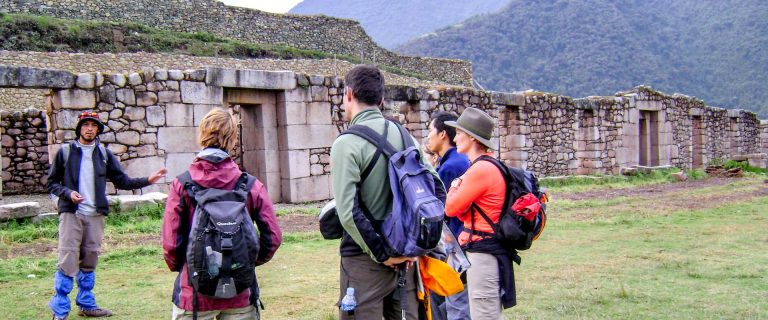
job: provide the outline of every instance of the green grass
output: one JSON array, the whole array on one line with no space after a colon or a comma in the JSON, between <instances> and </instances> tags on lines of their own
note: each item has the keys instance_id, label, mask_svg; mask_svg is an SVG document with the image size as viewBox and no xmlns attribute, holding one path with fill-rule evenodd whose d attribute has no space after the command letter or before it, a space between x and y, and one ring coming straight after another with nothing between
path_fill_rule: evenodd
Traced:
<instances>
[{"instance_id":1,"label":"green grass","mask_svg":"<svg viewBox=\"0 0 768 320\"><path fill-rule=\"evenodd\" d=\"M672 182L676 180L670 175L681 171L674 167L673 169L655 170L648 174L639 173L635 176L609 175L576 176L568 177L561 179L553 179L541 178L540 185L547 188L549 191L562 192L578 192L596 189L611 188L624 188ZM684 172L690 180L699 180L708 177L704 171L696 169Z\"/></svg>"},{"instance_id":2,"label":"green grass","mask_svg":"<svg viewBox=\"0 0 768 320\"><path fill-rule=\"evenodd\" d=\"M649 196L621 197L596 200L555 200L550 203L548 228L530 250L521 253L522 266L515 266L519 305L503 313L511 319L768 319L768 248L768 197L761 192L765 187L761 177L736 180L728 184L678 190ZM257 269L266 308L265 319L334 319L338 287L338 241L324 241L317 232L286 234L284 243L271 262ZM96 293L100 303L116 312L114 319L167 319L174 274L166 270L159 245L140 245L106 250L99 265ZM0 314L13 315L13 319L38 319L47 317L46 303L52 293L52 276L56 258L49 254L41 257L23 257L0 261ZM718 201L731 194L743 195L735 201Z\"/></svg>"},{"instance_id":3,"label":"green grass","mask_svg":"<svg viewBox=\"0 0 768 320\"><path fill-rule=\"evenodd\" d=\"M768 169L764 168L760 168L751 166L748 162L744 161L739 161L729 160L724 163L724 167L727 169L737 168L741 168L743 171L753 173L765 175L768 174Z\"/></svg>"},{"instance_id":4,"label":"green grass","mask_svg":"<svg viewBox=\"0 0 768 320\"><path fill-rule=\"evenodd\" d=\"M163 212L163 205L149 205L140 207L133 211L122 213L111 213L105 221L105 236L109 236L115 234L130 234L139 233L144 234L155 233L160 229ZM19 243L26 243L41 239L55 239L58 233L58 219L53 219L47 220L38 224L34 224L28 220L14 221L0 224L0 244Z\"/></svg>"}]
</instances>

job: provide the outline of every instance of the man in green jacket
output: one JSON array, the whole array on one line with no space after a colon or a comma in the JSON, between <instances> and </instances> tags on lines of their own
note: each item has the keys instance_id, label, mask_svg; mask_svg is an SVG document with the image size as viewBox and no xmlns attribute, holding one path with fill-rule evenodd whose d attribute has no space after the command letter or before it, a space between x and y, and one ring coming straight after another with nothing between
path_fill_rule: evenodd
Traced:
<instances>
[{"instance_id":1,"label":"man in green jacket","mask_svg":"<svg viewBox=\"0 0 768 320\"><path fill-rule=\"evenodd\" d=\"M341 135L335 140L331 150L333 192L340 221L345 231L340 246L341 263L340 268L340 302L349 288L353 288L357 304L354 314L356 319L401 319L400 303L401 296L397 286L397 266L405 262L415 261L413 257L389 256L386 242L380 235L381 223L391 211L393 199L390 188L386 156L379 156L374 165L368 170L376 152L376 146L355 135ZM369 127L380 134L384 134L386 120L378 107L383 104L384 80L382 73L375 67L362 65L354 68L346 75L343 103L345 119L351 125L361 125ZM418 303L416 297L414 268L409 268L406 277L406 315L408 319L418 319ZM396 126L390 124L386 130L388 143L399 150L404 149L402 137ZM349 319L348 312L340 312L340 319ZM435 177L437 173L432 170Z\"/></svg>"}]
</instances>

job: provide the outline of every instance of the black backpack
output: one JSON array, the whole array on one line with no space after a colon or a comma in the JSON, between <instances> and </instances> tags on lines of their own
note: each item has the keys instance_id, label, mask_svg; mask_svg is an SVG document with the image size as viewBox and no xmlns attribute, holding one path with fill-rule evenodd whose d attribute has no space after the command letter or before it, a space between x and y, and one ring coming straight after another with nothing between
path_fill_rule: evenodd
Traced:
<instances>
[{"instance_id":1,"label":"black backpack","mask_svg":"<svg viewBox=\"0 0 768 320\"><path fill-rule=\"evenodd\" d=\"M189 196L195 204L195 211L190 227L185 257L188 270L188 279L194 291L193 304L197 303L197 293L220 299L232 298L256 283L255 268L259 250L259 239L258 234L246 205L249 191L255 182L255 177L243 172L232 191L214 188L205 188L194 182L188 171L177 177L184 186Z\"/></svg>"},{"instance_id":2,"label":"black backpack","mask_svg":"<svg viewBox=\"0 0 768 320\"><path fill-rule=\"evenodd\" d=\"M484 155L479 157L476 161L487 161L493 163L501 172L504 177L507 187L501 214L498 223L493 223L491 219L484 213L480 207L473 202L472 206L495 231L492 235L481 231L469 230L474 234L485 236L493 236L501 242L504 247L520 251L529 249L534 241L540 236L546 223L546 209L547 195L539 186L538 180L532 172L519 168L509 167L497 159L489 156ZM513 209L516 200L526 196L527 194L531 194L539 204L539 210L530 214L531 220L524 217ZM474 230L474 219L472 225Z\"/></svg>"}]
</instances>

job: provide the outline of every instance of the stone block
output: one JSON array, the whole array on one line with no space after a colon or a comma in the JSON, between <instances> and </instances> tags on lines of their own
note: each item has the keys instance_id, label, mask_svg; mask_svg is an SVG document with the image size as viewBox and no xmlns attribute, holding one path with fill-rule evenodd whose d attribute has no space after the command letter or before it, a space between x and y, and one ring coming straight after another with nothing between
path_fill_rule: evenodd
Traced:
<instances>
[{"instance_id":1,"label":"stone block","mask_svg":"<svg viewBox=\"0 0 768 320\"><path fill-rule=\"evenodd\" d=\"M49 69L4 66L0 66L0 87L13 87L50 89L63 89L72 88L75 83L75 77L72 73L65 71Z\"/></svg>"},{"instance_id":2,"label":"stone block","mask_svg":"<svg viewBox=\"0 0 768 320\"><path fill-rule=\"evenodd\" d=\"M93 110L96 106L96 95L94 91L77 89L60 90L56 92L55 99L58 103L56 104L59 109Z\"/></svg>"},{"instance_id":3,"label":"stone block","mask_svg":"<svg viewBox=\"0 0 768 320\"><path fill-rule=\"evenodd\" d=\"M146 108L146 118L148 125L153 126L163 126L165 123L165 113L162 107L158 106L150 106Z\"/></svg>"},{"instance_id":4,"label":"stone block","mask_svg":"<svg viewBox=\"0 0 768 320\"><path fill-rule=\"evenodd\" d=\"M330 181L330 175L322 175L303 178L291 179L282 179L283 191L282 196L284 202L295 203L326 200L331 198Z\"/></svg>"},{"instance_id":5,"label":"stone block","mask_svg":"<svg viewBox=\"0 0 768 320\"><path fill-rule=\"evenodd\" d=\"M156 202L152 199L148 198L143 195L139 195L125 194L127 195L108 196L108 201L110 208L113 213L124 213L132 211L138 208L143 206L156 205Z\"/></svg>"},{"instance_id":6,"label":"stone block","mask_svg":"<svg viewBox=\"0 0 768 320\"><path fill-rule=\"evenodd\" d=\"M220 105L195 104L193 108L194 122L194 126L199 126L204 116L214 108L221 107Z\"/></svg>"},{"instance_id":7,"label":"stone block","mask_svg":"<svg viewBox=\"0 0 768 320\"><path fill-rule=\"evenodd\" d=\"M139 145L140 141L140 135L138 132L132 131L122 131L124 132L119 132L116 134L116 138L117 142L123 144L131 146L135 146Z\"/></svg>"},{"instance_id":8,"label":"stone block","mask_svg":"<svg viewBox=\"0 0 768 320\"><path fill-rule=\"evenodd\" d=\"M278 94L278 102L284 101L285 102L308 102L312 100L309 94L309 89L301 87L294 88L296 89L286 91L282 94Z\"/></svg>"},{"instance_id":9,"label":"stone block","mask_svg":"<svg viewBox=\"0 0 768 320\"><path fill-rule=\"evenodd\" d=\"M143 120L145 117L146 108L140 107L126 107L124 113L124 117L130 120Z\"/></svg>"},{"instance_id":10,"label":"stone block","mask_svg":"<svg viewBox=\"0 0 768 320\"><path fill-rule=\"evenodd\" d=\"M526 141L526 136L524 135L509 135L505 137L506 141L506 147L512 149L519 149L525 147Z\"/></svg>"},{"instance_id":11,"label":"stone block","mask_svg":"<svg viewBox=\"0 0 768 320\"><path fill-rule=\"evenodd\" d=\"M239 89L230 89L225 92L225 100L230 104L238 104L253 105L270 104L274 105L277 101L276 93L273 91L258 90L246 89L247 90Z\"/></svg>"},{"instance_id":12,"label":"stone block","mask_svg":"<svg viewBox=\"0 0 768 320\"><path fill-rule=\"evenodd\" d=\"M205 104L215 104L219 105L223 104L223 88L215 86L206 86L206 84L202 82L182 81L181 84L181 94L182 102L186 103Z\"/></svg>"},{"instance_id":13,"label":"stone block","mask_svg":"<svg viewBox=\"0 0 768 320\"><path fill-rule=\"evenodd\" d=\"M282 126L278 128L278 131L285 144L281 146L281 149L290 150L320 148L327 148L331 146L337 134L335 126L329 125L292 125L288 126Z\"/></svg>"},{"instance_id":14,"label":"stone block","mask_svg":"<svg viewBox=\"0 0 768 320\"><path fill-rule=\"evenodd\" d=\"M168 153L172 153L195 152L201 148L197 143L197 131L195 127L163 127L158 129L158 148L164 150Z\"/></svg>"},{"instance_id":15,"label":"stone block","mask_svg":"<svg viewBox=\"0 0 768 320\"><path fill-rule=\"evenodd\" d=\"M280 163L285 165L279 169L282 179L290 179L301 178L310 176L310 158L308 150L288 150L286 151L280 151Z\"/></svg>"},{"instance_id":16,"label":"stone block","mask_svg":"<svg viewBox=\"0 0 768 320\"><path fill-rule=\"evenodd\" d=\"M243 164L252 170L257 167L259 173L280 172L281 166L285 163L278 160L278 152L275 150L254 150L243 152ZM286 170L289 168L282 168Z\"/></svg>"},{"instance_id":17,"label":"stone block","mask_svg":"<svg viewBox=\"0 0 768 320\"><path fill-rule=\"evenodd\" d=\"M123 87L127 84L127 80L124 74L112 74L107 76L107 81L113 84L118 87Z\"/></svg>"},{"instance_id":18,"label":"stone block","mask_svg":"<svg viewBox=\"0 0 768 320\"><path fill-rule=\"evenodd\" d=\"M176 127L187 127L195 125L193 119L194 121L194 110L192 105L171 103L166 105L165 117L165 121L167 124L167 126Z\"/></svg>"},{"instance_id":19,"label":"stone block","mask_svg":"<svg viewBox=\"0 0 768 320\"><path fill-rule=\"evenodd\" d=\"M159 169L165 167L165 159L158 156L153 157L137 158L122 161L122 165L124 172L133 178L143 177L147 177Z\"/></svg>"},{"instance_id":20,"label":"stone block","mask_svg":"<svg viewBox=\"0 0 768 320\"><path fill-rule=\"evenodd\" d=\"M283 202L282 197L282 185L279 172L269 172L271 173L257 174L258 178L267 189L269 195L272 202L275 203Z\"/></svg>"},{"instance_id":21,"label":"stone block","mask_svg":"<svg viewBox=\"0 0 768 320\"><path fill-rule=\"evenodd\" d=\"M165 164L165 168L169 171L166 175L166 182L172 182L175 177L187 170L194 159L197 153L191 152L187 153L168 153L166 157Z\"/></svg>"},{"instance_id":22,"label":"stone block","mask_svg":"<svg viewBox=\"0 0 768 320\"><path fill-rule=\"evenodd\" d=\"M132 85L133 86L135 86L143 84L144 82L140 74L138 73L132 73L128 75L128 83Z\"/></svg>"},{"instance_id":23,"label":"stone block","mask_svg":"<svg viewBox=\"0 0 768 320\"><path fill-rule=\"evenodd\" d=\"M54 220L58 219L58 213L56 212L52 212L48 213L43 213L36 216L32 217L31 222L35 224L39 224L49 220Z\"/></svg>"},{"instance_id":24,"label":"stone block","mask_svg":"<svg viewBox=\"0 0 768 320\"><path fill-rule=\"evenodd\" d=\"M211 86L222 87L245 88L288 90L296 88L297 84L296 78L294 72L290 71L274 71L233 69L207 68L206 73L205 83Z\"/></svg>"},{"instance_id":25,"label":"stone block","mask_svg":"<svg viewBox=\"0 0 768 320\"><path fill-rule=\"evenodd\" d=\"M307 104L307 124L324 124L329 125L333 124L333 119L331 116L331 104L324 102L312 102Z\"/></svg>"},{"instance_id":26,"label":"stone block","mask_svg":"<svg viewBox=\"0 0 768 320\"><path fill-rule=\"evenodd\" d=\"M136 92L136 104L139 106L149 106L157 104L158 100L158 97L156 93L152 92Z\"/></svg>"},{"instance_id":27,"label":"stone block","mask_svg":"<svg viewBox=\"0 0 768 320\"><path fill-rule=\"evenodd\" d=\"M184 75L183 71L179 70L168 70L168 78L171 80L182 80L184 79Z\"/></svg>"},{"instance_id":28,"label":"stone block","mask_svg":"<svg viewBox=\"0 0 768 320\"><path fill-rule=\"evenodd\" d=\"M134 89L120 89L116 90L117 101L121 102L127 105L135 105L136 103L136 96L133 90Z\"/></svg>"},{"instance_id":29,"label":"stone block","mask_svg":"<svg viewBox=\"0 0 768 320\"><path fill-rule=\"evenodd\" d=\"M330 101L328 90L328 88L324 86L313 86L311 87L310 88L310 92L311 100L314 101L321 102L325 102Z\"/></svg>"},{"instance_id":30,"label":"stone block","mask_svg":"<svg viewBox=\"0 0 768 320\"><path fill-rule=\"evenodd\" d=\"M40 212L40 204L37 202L23 202L19 203L15 203L11 204L0 205L0 221L6 221L21 218L32 217L38 215Z\"/></svg>"},{"instance_id":31,"label":"stone block","mask_svg":"<svg viewBox=\"0 0 768 320\"><path fill-rule=\"evenodd\" d=\"M277 122L279 126L294 125L302 125L307 123L307 103L301 102L286 102L283 104L278 104L276 111L277 113Z\"/></svg>"},{"instance_id":32,"label":"stone block","mask_svg":"<svg viewBox=\"0 0 768 320\"><path fill-rule=\"evenodd\" d=\"M160 91L157 93L158 97L158 102L160 103L177 102L181 102L181 99L180 92L176 91Z\"/></svg>"},{"instance_id":33,"label":"stone block","mask_svg":"<svg viewBox=\"0 0 768 320\"><path fill-rule=\"evenodd\" d=\"M78 117L81 111L77 110L60 110L56 115L56 119L57 129L75 129L78 121Z\"/></svg>"},{"instance_id":34,"label":"stone block","mask_svg":"<svg viewBox=\"0 0 768 320\"><path fill-rule=\"evenodd\" d=\"M128 147L122 144L116 143L109 143L106 141L101 141L107 143L108 143L107 147L115 156L119 157L128 150Z\"/></svg>"},{"instance_id":35,"label":"stone block","mask_svg":"<svg viewBox=\"0 0 768 320\"><path fill-rule=\"evenodd\" d=\"M164 69L157 69L154 74L154 78L159 81L163 81L168 80L168 71Z\"/></svg>"},{"instance_id":36,"label":"stone block","mask_svg":"<svg viewBox=\"0 0 768 320\"><path fill-rule=\"evenodd\" d=\"M82 73L78 75L76 79L76 83L75 83L78 88L85 89L93 89L95 86L95 78L94 74L88 73Z\"/></svg>"}]
</instances>

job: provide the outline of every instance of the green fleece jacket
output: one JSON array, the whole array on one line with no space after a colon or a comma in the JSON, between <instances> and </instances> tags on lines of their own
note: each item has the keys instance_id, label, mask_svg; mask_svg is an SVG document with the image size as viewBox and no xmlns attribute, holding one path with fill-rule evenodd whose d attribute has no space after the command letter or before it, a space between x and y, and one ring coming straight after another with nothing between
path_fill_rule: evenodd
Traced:
<instances>
[{"instance_id":1,"label":"green fleece jacket","mask_svg":"<svg viewBox=\"0 0 768 320\"><path fill-rule=\"evenodd\" d=\"M336 209L344 229L365 254L369 254L375 261L382 262L388 257L375 253L368 247L355 223L352 211L357 190L357 185L361 179L361 174L373 159L377 147L360 137L350 134L340 135L335 141L331 149L332 179L333 192L336 202ZM382 154L361 187L362 201L374 220L382 220L390 213L393 200L388 177L387 158ZM379 109L375 107L370 107L363 110L352 119L350 125L363 125L368 127L383 135L386 121ZM390 124L387 133L387 141L400 151L404 148L400 132L394 124ZM433 175L439 179L437 174L430 164L425 162ZM421 151L418 141L411 136L417 148ZM422 162L426 158L422 155Z\"/></svg>"}]
</instances>

